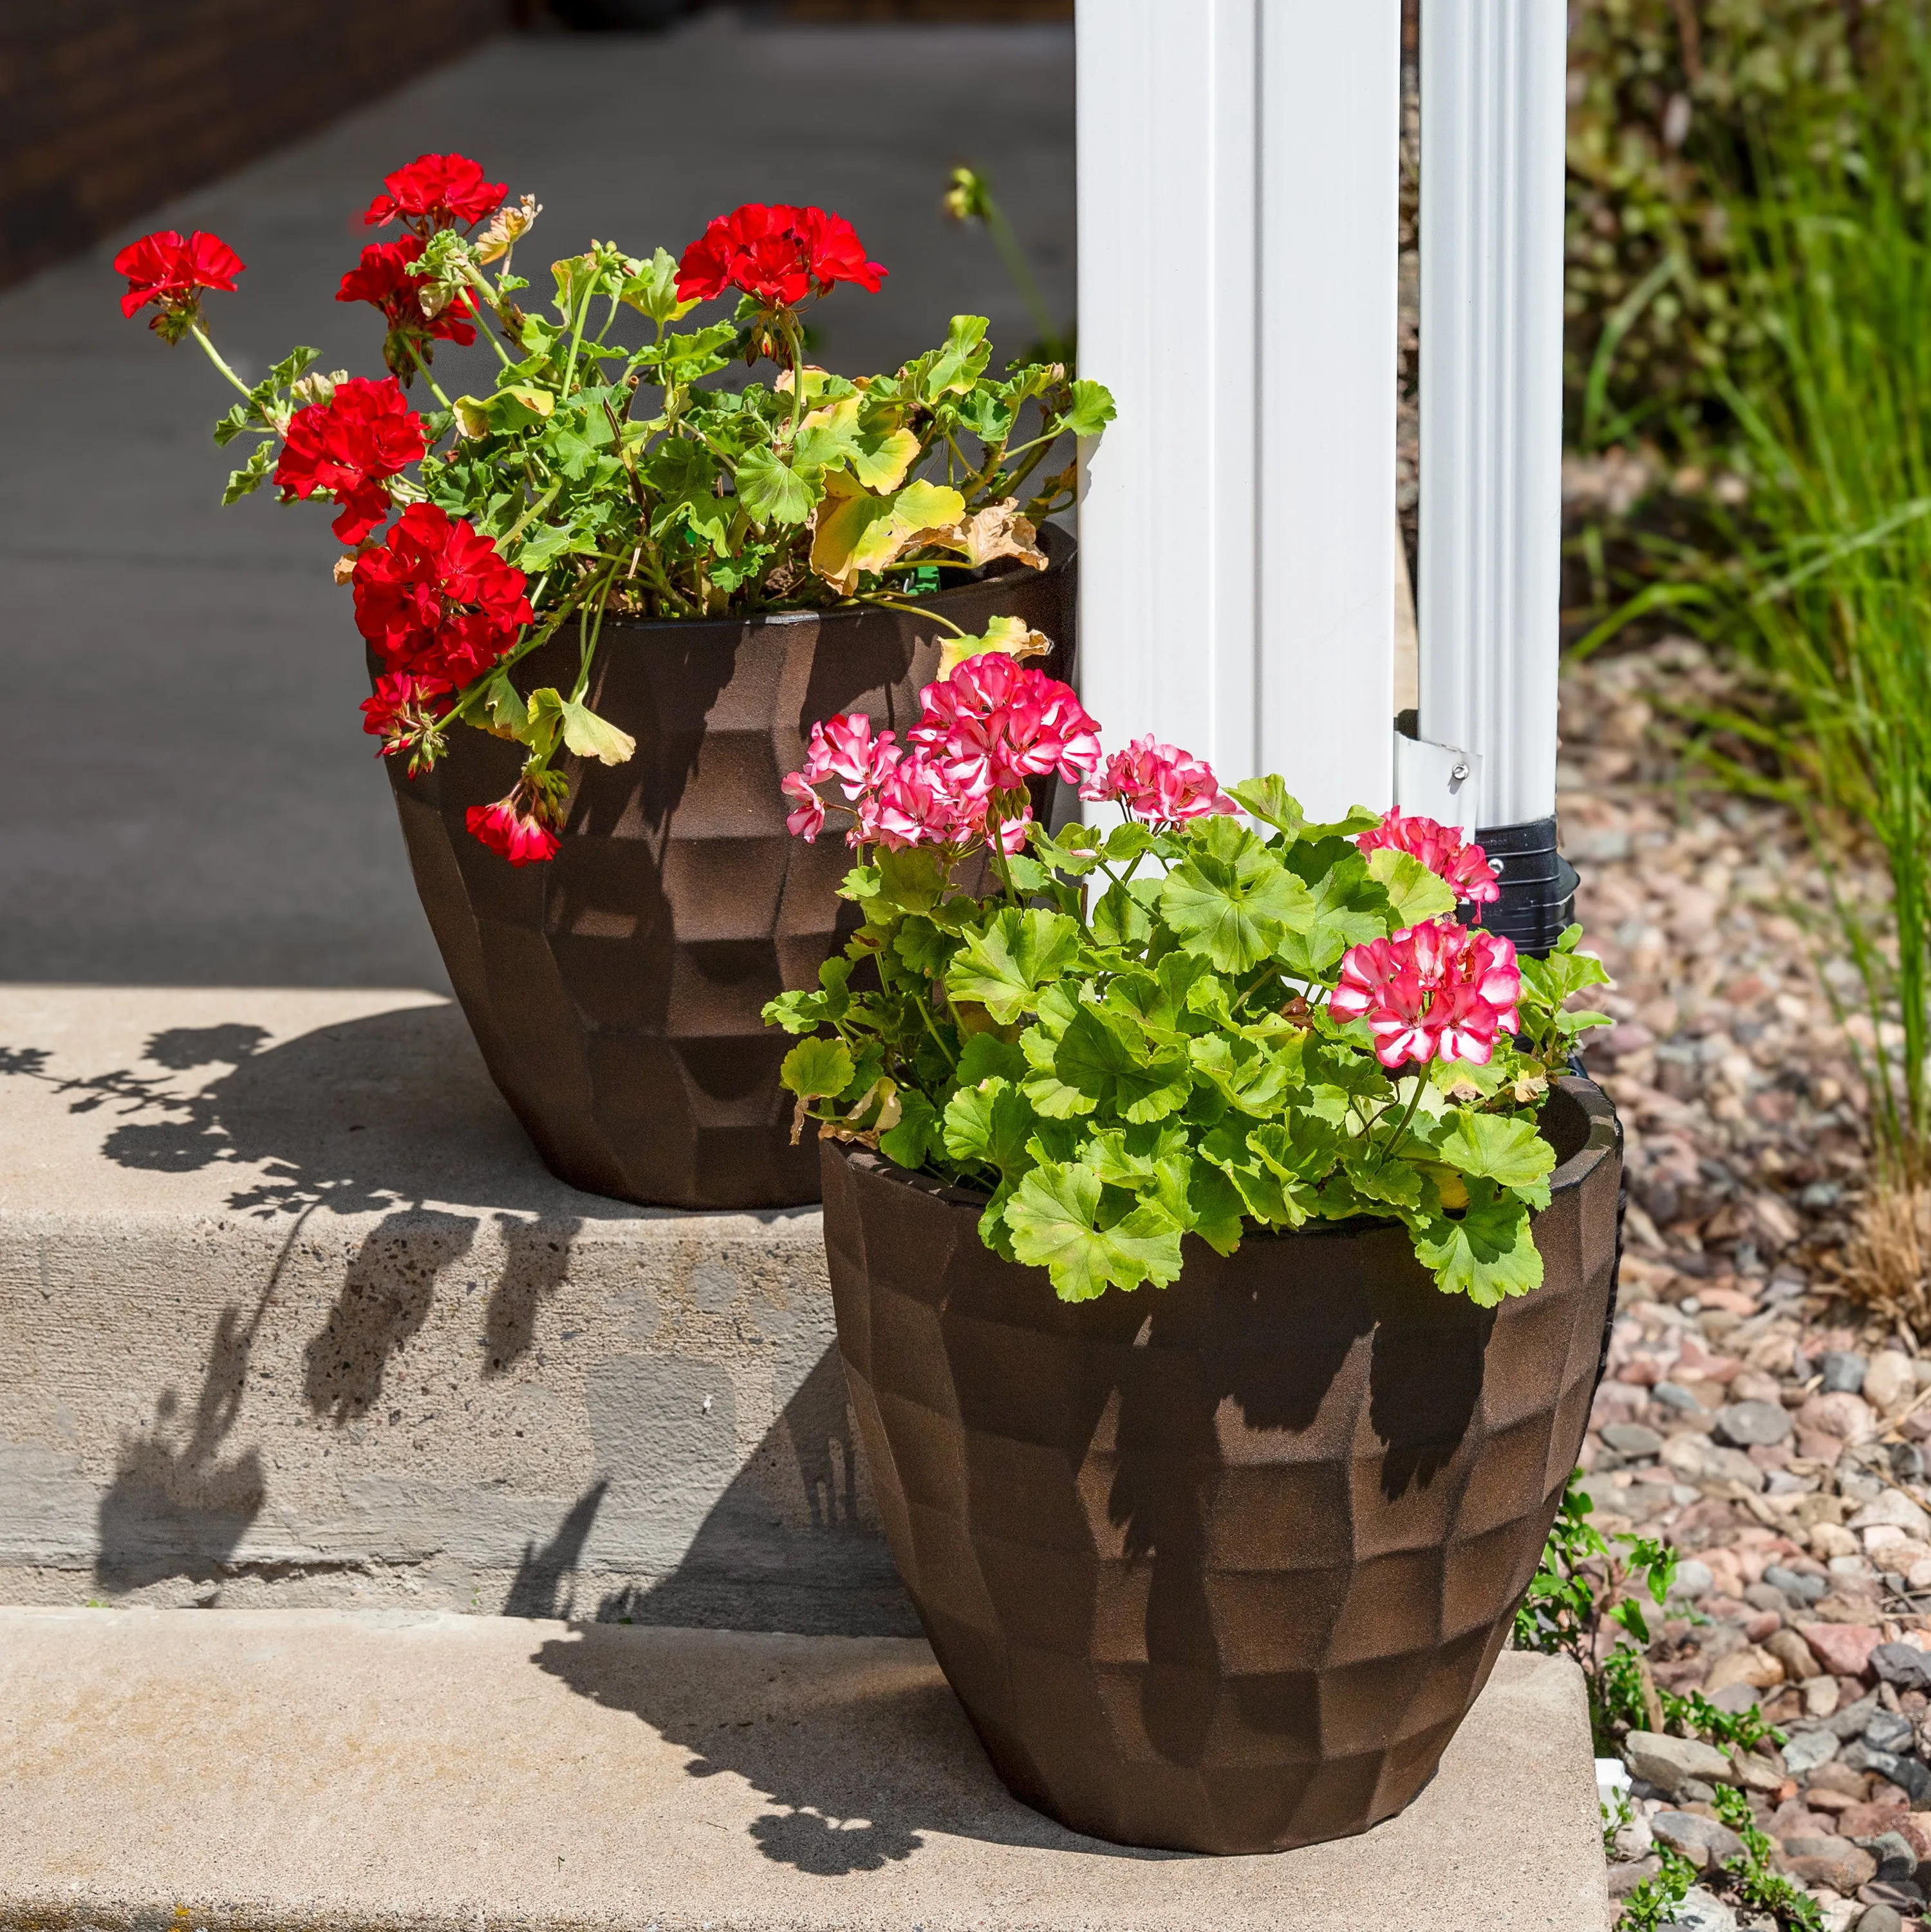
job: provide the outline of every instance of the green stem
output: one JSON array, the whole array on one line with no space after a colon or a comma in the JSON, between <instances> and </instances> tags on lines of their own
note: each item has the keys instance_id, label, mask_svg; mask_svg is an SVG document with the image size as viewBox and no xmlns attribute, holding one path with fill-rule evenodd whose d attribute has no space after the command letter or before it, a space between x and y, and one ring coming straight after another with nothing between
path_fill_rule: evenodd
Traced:
<instances>
[{"instance_id":1,"label":"green stem","mask_svg":"<svg viewBox=\"0 0 1931 1932\"><path fill-rule=\"evenodd\" d=\"M871 605L897 610L910 611L946 627L955 638L967 635L961 626L944 616L903 598L881 595L854 596L836 608L848 608L853 605Z\"/></svg>"},{"instance_id":2,"label":"green stem","mask_svg":"<svg viewBox=\"0 0 1931 1932\"><path fill-rule=\"evenodd\" d=\"M1034 278L1016 235L1000 205L988 191L982 196L988 232L1031 316L1038 335L1042 339L1051 338L1057 333L1053 318Z\"/></svg>"},{"instance_id":3,"label":"green stem","mask_svg":"<svg viewBox=\"0 0 1931 1932\"><path fill-rule=\"evenodd\" d=\"M412 338L404 338L412 358L418 370L423 376L430 389L445 409L453 410L453 404L435 380L426 362Z\"/></svg>"},{"instance_id":4,"label":"green stem","mask_svg":"<svg viewBox=\"0 0 1931 1932\"><path fill-rule=\"evenodd\" d=\"M253 400L252 392L217 350L199 322L190 324L190 332L200 346L218 371L247 400Z\"/></svg>"},{"instance_id":5,"label":"green stem","mask_svg":"<svg viewBox=\"0 0 1931 1932\"><path fill-rule=\"evenodd\" d=\"M1377 1170L1385 1162L1404 1138L1418 1108L1426 1077L1418 1072L1414 1076L1415 1082L1414 1093L1406 1110L1391 1138L1384 1148L1376 1165Z\"/></svg>"},{"instance_id":6,"label":"green stem","mask_svg":"<svg viewBox=\"0 0 1931 1932\"><path fill-rule=\"evenodd\" d=\"M793 386L792 405L787 440L795 440L802 418L805 396L802 333L795 316L788 308L782 311L782 326L790 356Z\"/></svg>"}]
</instances>

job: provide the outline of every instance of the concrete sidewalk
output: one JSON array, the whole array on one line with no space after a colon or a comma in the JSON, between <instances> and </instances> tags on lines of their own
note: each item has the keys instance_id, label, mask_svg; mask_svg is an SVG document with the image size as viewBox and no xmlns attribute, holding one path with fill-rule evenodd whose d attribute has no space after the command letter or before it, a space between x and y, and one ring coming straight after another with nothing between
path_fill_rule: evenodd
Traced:
<instances>
[{"instance_id":1,"label":"concrete sidewalk","mask_svg":"<svg viewBox=\"0 0 1931 1932\"><path fill-rule=\"evenodd\" d=\"M0 478L0 567L5 573L4 661L12 706L6 842L0 849L0 979L201 985L446 986L412 886L388 793L355 708L367 689L346 593L331 586L327 513L257 498L224 512L218 497L233 458L208 440L229 394L191 344L171 351L118 310L114 248L151 227L213 229L249 264L239 292L208 302L216 338L250 376L299 341L320 348L323 366L379 374L379 321L331 298L367 232L356 225L382 174L424 150L460 150L545 205L525 272L604 237L638 252L682 247L711 216L746 200L817 201L845 213L892 275L877 296L847 290L814 314L823 360L851 372L886 367L939 339L955 310L988 313L1000 348L1016 353L1033 333L984 234L951 229L937 206L949 166L967 158L991 169L1054 305L1070 314L1072 276L1072 58L1069 28L766 26L722 11L666 38L556 35L502 39L316 137L163 209L103 247L0 297L0 359L10 458ZM478 344L472 382L493 380L493 364Z\"/></svg>"},{"instance_id":2,"label":"concrete sidewalk","mask_svg":"<svg viewBox=\"0 0 1931 1932\"><path fill-rule=\"evenodd\" d=\"M1127 1850L1066 1832L1003 1791L922 1642L885 1639L805 1639L393 1613L0 1610L0 1928L346 1932L472 1932L484 1926L682 1932L1603 1932L1607 1904L1581 1678L1567 1662L1507 1653L1433 1782L1407 1813L1360 1838L1271 1857L1207 1858Z\"/></svg>"}]
</instances>

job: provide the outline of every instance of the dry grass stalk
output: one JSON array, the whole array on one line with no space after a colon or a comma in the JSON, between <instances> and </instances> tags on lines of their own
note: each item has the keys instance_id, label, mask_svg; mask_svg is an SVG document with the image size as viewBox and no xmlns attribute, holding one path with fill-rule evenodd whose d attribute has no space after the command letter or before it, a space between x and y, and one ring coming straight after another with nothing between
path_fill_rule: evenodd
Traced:
<instances>
[{"instance_id":1,"label":"dry grass stalk","mask_svg":"<svg viewBox=\"0 0 1931 1932\"><path fill-rule=\"evenodd\" d=\"M1849 1298L1922 1334L1931 1328L1931 1186L1907 1187L1879 1185L1865 1197L1857 1208L1842 1262L1843 1290Z\"/></svg>"}]
</instances>

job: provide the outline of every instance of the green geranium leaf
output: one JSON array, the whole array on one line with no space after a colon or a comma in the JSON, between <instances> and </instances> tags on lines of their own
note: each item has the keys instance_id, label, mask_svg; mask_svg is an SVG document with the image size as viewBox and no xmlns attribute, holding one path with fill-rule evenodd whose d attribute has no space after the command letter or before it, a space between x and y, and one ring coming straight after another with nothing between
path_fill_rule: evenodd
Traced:
<instances>
[{"instance_id":1,"label":"green geranium leaf","mask_svg":"<svg viewBox=\"0 0 1931 1932\"><path fill-rule=\"evenodd\" d=\"M856 1069L850 1052L842 1040L814 1038L802 1041L787 1054L781 1066L781 1084L803 1100L838 1096L851 1084Z\"/></svg>"},{"instance_id":2,"label":"green geranium leaf","mask_svg":"<svg viewBox=\"0 0 1931 1932\"><path fill-rule=\"evenodd\" d=\"M1071 404L1061 419L1061 427L1078 437L1098 436L1117 416L1117 407L1111 392L1099 382L1081 379L1072 382Z\"/></svg>"},{"instance_id":3,"label":"green geranium leaf","mask_svg":"<svg viewBox=\"0 0 1931 1932\"><path fill-rule=\"evenodd\" d=\"M1020 1091L1005 1078L994 1074L956 1090L946 1105L943 1122L943 1144L948 1154L960 1162L994 1168L1007 1178L1015 1179L1033 1165L1027 1147L1036 1124L1033 1111Z\"/></svg>"},{"instance_id":4,"label":"green geranium leaf","mask_svg":"<svg viewBox=\"0 0 1931 1932\"><path fill-rule=\"evenodd\" d=\"M904 1167L915 1170L923 1166L931 1152L943 1144L940 1118L923 1094L901 1087L898 1095L901 1109L899 1124L880 1135L879 1150L889 1159Z\"/></svg>"},{"instance_id":5,"label":"green geranium leaf","mask_svg":"<svg viewBox=\"0 0 1931 1932\"><path fill-rule=\"evenodd\" d=\"M878 856L878 897L886 906L896 906L901 912L930 913L946 895L946 871L930 845L908 845L901 853L880 850Z\"/></svg>"},{"instance_id":6,"label":"green geranium leaf","mask_svg":"<svg viewBox=\"0 0 1931 1932\"><path fill-rule=\"evenodd\" d=\"M801 525L808 520L821 493L821 486L799 472L767 447L751 448L738 459L734 478L738 499L759 528L774 522L784 526Z\"/></svg>"},{"instance_id":7,"label":"green geranium leaf","mask_svg":"<svg viewBox=\"0 0 1931 1932\"><path fill-rule=\"evenodd\" d=\"M1532 1194L1534 1206L1546 1205L1549 1196L1545 1180L1556 1164L1555 1150L1527 1120L1459 1109L1453 1126L1435 1142L1437 1156L1469 1175L1485 1177L1507 1187Z\"/></svg>"},{"instance_id":8,"label":"green geranium leaf","mask_svg":"<svg viewBox=\"0 0 1931 1932\"><path fill-rule=\"evenodd\" d=\"M1213 817L1195 824L1209 829L1189 838L1189 856L1166 878L1160 892L1160 910L1185 950L1204 955L1222 972L1245 973L1272 956L1289 929L1303 930L1313 918L1314 897L1303 882L1287 870L1262 841L1231 817Z\"/></svg>"},{"instance_id":9,"label":"green geranium leaf","mask_svg":"<svg viewBox=\"0 0 1931 1932\"><path fill-rule=\"evenodd\" d=\"M1525 1202L1494 1182L1477 1178L1469 1184L1470 1204L1457 1218L1444 1216L1431 1221L1415 1238L1415 1252L1444 1292L1465 1294L1480 1306L1494 1306L1506 1297L1522 1295L1542 1285L1543 1262L1532 1240L1529 1209Z\"/></svg>"},{"instance_id":10,"label":"green geranium leaf","mask_svg":"<svg viewBox=\"0 0 1931 1932\"><path fill-rule=\"evenodd\" d=\"M232 504L253 493L268 478L276 455L276 446L272 437L258 444L242 466L230 473L221 499L223 506Z\"/></svg>"},{"instance_id":11,"label":"green geranium leaf","mask_svg":"<svg viewBox=\"0 0 1931 1932\"><path fill-rule=\"evenodd\" d=\"M1017 1259L1027 1264L1047 1268L1059 1298L1075 1303L1098 1298L1110 1286L1129 1290L1147 1282L1164 1287L1178 1278L1180 1270L1180 1230L1156 1208L1138 1207L1109 1228L1100 1226L1102 1184L1092 1167L1074 1162L1037 1166L1024 1178L1006 1206L1004 1216Z\"/></svg>"},{"instance_id":12,"label":"green geranium leaf","mask_svg":"<svg viewBox=\"0 0 1931 1932\"><path fill-rule=\"evenodd\" d=\"M985 317L963 315L952 317L946 343L933 356L925 370L921 386L924 400L934 404L946 395L967 394L985 370L992 351L985 338L989 325Z\"/></svg>"},{"instance_id":13,"label":"green geranium leaf","mask_svg":"<svg viewBox=\"0 0 1931 1932\"><path fill-rule=\"evenodd\" d=\"M1291 841L1298 837L1306 820L1302 806L1287 790L1284 781L1276 775L1247 780L1228 788L1230 794L1251 816L1280 830Z\"/></svg>"},{"instance_id":14,"label":"green geranium leaf","mask_svg":"<svg viewBox=\"0 0 1931 1932\"><path fill-rule=\"evenodd\" d=\"M1368 872L1387 893L1399 927L1408 928L1452 912L1456 904L1454 892L1446 881L1409 854L1388 847L1373 850L1368 860Z\"/></svg>"},{"instance_id":15,"label":"green geranium leaf","mask_svg":"<svg viewBox=\"0 0 1931 1932\"><path fill-rule=\"evenodd\" d=\"M679 302L676 292L678 265L676 259L660 247L639 273L627 277L616 290L621 300L659 325L678 320L698 305L695 301Z\"/></svg>"},{"instance_id":16,"label":"green geranium leaf","mask_svg":"<svg viewBox=\"0 0 1931 1932\"><path fill-rule=\"evenodd\" d=\"M1089 1105L1072 1111L1087 1112L1093 1106L1105 1106L1131 1124L1149 1123L1162 1119L1185 1106L1192 1089L1192 1074L1184 1048L1159 1051L1129 1018L1085 1004L1056 1046L1051 1069L1055 1080L1082 1096ZM1049 1105L1042 1108L1051 1116L1059 1111Z\"/></svg>"},{"instance_id":17,"label":"green geranium leaf","mask_svg":"<svg viewBox=\"0 0 1931 1932\"><path fill-rule=\"evenodd\" d=\"M1038 990L1070 970L1080 956L1081 932L1076 921L1059 913L1008 908L1001 910L983 932L970 934L946 974L946 986L954 999L982 1004L996 1023L1007 1025L1036 1005Z\"/></svg>"}]
</instances>

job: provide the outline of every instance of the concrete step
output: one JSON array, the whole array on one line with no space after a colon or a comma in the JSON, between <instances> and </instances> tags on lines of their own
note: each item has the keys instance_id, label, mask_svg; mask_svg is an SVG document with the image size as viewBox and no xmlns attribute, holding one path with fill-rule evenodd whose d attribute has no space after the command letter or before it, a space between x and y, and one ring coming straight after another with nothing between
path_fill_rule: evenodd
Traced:
<instances>
[{"instance_id":1,"label":"concrete step","mask_svg":"<svg viewBox=\"0 0 1931 1932\"><path fill-rule=\"evenodd\" d=\"M474 1932L490 1926L677 1932L1603 1932L1609 1916L1581 1678L1566 1662L1507 1653L1432 1784L1404 1815L1358 1838L1272 1857L1217 1859L1128 1850L1073 1835L1006 1795L921 1641L785 1636L397 1612L127 1610L0 1610L0 1928L343 1932Z\"/></svg>"},{"instance_id":2,"label":"concrete step","mask_svg":"<svg viewBox=\"0 0 1931 1932\"><path fill-rule=\"evenodd\" d=\"M550 1178L489 1082L460 1011L422 993L0 987L0 1602L421 1606L828 1633L912 1635L917 1628L880 1534L848 1414L816 1210L703 1216L638 1208L577 1192Z\"/></svg>"}]
</instances>

